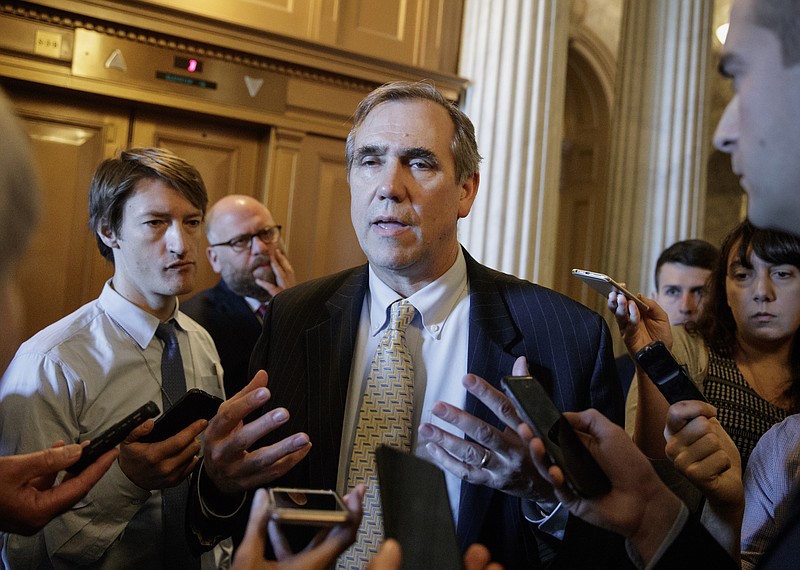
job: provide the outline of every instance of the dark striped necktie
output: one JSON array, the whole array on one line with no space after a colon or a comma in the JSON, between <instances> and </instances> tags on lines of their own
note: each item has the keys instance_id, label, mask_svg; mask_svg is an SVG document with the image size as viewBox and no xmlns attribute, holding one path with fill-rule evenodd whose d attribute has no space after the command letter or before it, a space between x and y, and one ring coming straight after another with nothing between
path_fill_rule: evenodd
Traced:
<instances>
[{"instance_id":1,"label":"dark striped necktie","mask_svg":"<svg viewBox=\"0 0 800 570\"><path fill-rule=\"evenodd\" d=\"M162 514L164 537L164 568L169 570L200 569L200 561L190 553L186 539L186 528L185 524L188 489L188 479L184 479L178 486L162 489ZM162 404L165 411L181 398L186 392L186 385L184 369L174 320L158 324L155 336L164 342L161 367L162 379Z\"/></svg>"}]
</instances>

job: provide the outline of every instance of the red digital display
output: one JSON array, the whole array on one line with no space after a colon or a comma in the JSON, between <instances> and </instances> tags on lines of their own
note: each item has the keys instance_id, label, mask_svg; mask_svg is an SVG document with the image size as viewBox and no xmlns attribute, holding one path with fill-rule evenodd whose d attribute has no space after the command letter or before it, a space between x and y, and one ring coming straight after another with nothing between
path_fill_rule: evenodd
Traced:
<instances>
[{"instance_id":1,"label":"red digital display","mask_svg":"<svg viewBox=\"0 0 800 570\"><path fill-rule=\"evenodd\" d=\"M198 73L202 72L203 65L202 61L197 59L179 56L174 57L174 67L181 69L190 73Z\"/></svg>"}]
</instances>

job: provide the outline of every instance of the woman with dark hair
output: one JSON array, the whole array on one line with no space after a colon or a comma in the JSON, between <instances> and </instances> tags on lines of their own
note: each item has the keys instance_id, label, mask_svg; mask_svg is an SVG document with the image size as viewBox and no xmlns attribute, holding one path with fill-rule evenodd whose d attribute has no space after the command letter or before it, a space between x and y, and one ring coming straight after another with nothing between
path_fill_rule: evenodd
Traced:
<instances>
[{"instance_id":1,"label":"woman with dark hair","mask_svg":"<svg viewBox=\"0 0 800 570\"><path fill-rule=\"evenodd\" d=\"M744 467L758 439L773 425L783 420L788 414L800 411L800 261L800 238L783 232L755 228L748 220L730 232L723 242L720 258L709 279L709 290L698 322L671 329L672 351L678 361L686 365L689 374L712 405L717 408L717 418L736 444ZM633 433L637 445L652 458L665 458L663 431L668 405L649 380L638 384L638 390L629 394L626 426L636 416ZM638 399L638 408L648 412L635 414Z\"/></svg>"}]
</instances>

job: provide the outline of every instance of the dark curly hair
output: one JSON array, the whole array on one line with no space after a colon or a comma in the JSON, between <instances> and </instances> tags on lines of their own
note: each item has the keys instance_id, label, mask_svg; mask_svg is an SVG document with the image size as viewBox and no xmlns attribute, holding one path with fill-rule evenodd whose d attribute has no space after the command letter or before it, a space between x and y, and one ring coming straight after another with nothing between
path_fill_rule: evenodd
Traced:
<instances>
[{"instance_id":1,"label":"dark curly hair","mask_svg":"<svg viewBox=\"0 0 800 570\"><path fill-rule=\"evenodd\" d=\"M747 219L728 234L722 244L720 255L709 278L709 287L700 316L695 323L687 323L686 328L688 332L699 334L710 348L721 354L732 357L735 351L737 326L728 303L726 288L728 261L732 254L737 256L742 267L751 268L750 255L754 254L765 261L775 264L790 264L800 269L800 238L786 232L756 228ZM784 396L791 404L790 410L793 414L800 410L800 335L797 330L794 335L790 355L790 369L792 381Z\"/></svg>"}]
</instances>

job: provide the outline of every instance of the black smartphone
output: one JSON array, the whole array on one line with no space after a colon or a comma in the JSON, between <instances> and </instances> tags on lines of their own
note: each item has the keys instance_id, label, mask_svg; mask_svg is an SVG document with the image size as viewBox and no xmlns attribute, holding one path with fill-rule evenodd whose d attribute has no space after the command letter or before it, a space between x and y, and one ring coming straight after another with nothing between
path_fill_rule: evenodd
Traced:
<instances>
[{"instance_id":1,"label":"black smartphone","mask_svg":"<svg viewBox=\"0 0 800 570\"><path fill-rule=\"evenodd\" d=\"M272 508L271 518L277 522L283 524L318 526L330 526L348 521L349 512L338 494L332 490L321 490L277 487L268 489L269 498Z\"/></svg>"},{"instance_id":2,"label":"black smartphone","mask_svg":"<svg viewBox=\"0 0 800 570\"><path fill-rule=\"evenodd\" d=\"M67 468L67 472L74 475L79 473L99 458L103 454L120 444L131 431L148 419L156 416L160 413L160 409L153 401L149 401L138 409L119 422L115 423L98 437L93 439L89 445L84 448L78 461Z\"/></svg>"},{"instance_id":3,"label":"black smartphone","mask_svg":"<svg viewBox=\"0 0 800 570\"><path fill-rule=\"evenodd\" d=\"M569 423L555 406L541 384L532 376L506 376L502 382L502 387L514 404L523 420L530 426L536 436L542 440L549 457L554 464L561 468L568 486L575 493L583 497L593 497L607 493L611 488L611 483Z\"/></svg>"},{"instance_id":4,"label":"black smartphone","mask_svg":"<svg viewBox=\"0 0 800 570\"><path fill-rule=\"evenodd\" d=\"M376 450L376 459L385 536L396 539L402 547L402 569L434 568L438 570L464 570L463 561L447 491L444 473L436 466L415 455L381 444Z\"/></svg>"},{"instance_id":5,"label":"black smartphone","mask_svg":"<svg viewBox=\"0 0 800 570\"><path fill-rule=\"evenodd\" d=\"M707 401L685 370L676 360L667 347L660 341L655 341L637 352L634 358L637 362L668 401L670 405L682 400L696 400Z\"/></svg>"},{"instance_id":6,"label":"black smartphone","mask_svg":"<svg viewBox=\"0 0 800 570\"><path fill-rule=\"evenodd\" d=\"M138 440L141 442L150 443L162 441L175 435L199 419L205 419L209 420L215 416L223 400L197 388L193 388L188 391L156 420L154 428L150 433Z\"/></svg>"}]
</instances>

